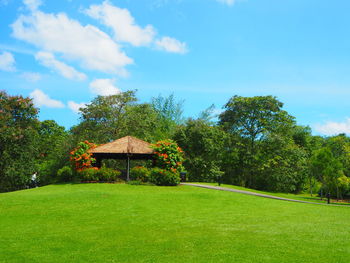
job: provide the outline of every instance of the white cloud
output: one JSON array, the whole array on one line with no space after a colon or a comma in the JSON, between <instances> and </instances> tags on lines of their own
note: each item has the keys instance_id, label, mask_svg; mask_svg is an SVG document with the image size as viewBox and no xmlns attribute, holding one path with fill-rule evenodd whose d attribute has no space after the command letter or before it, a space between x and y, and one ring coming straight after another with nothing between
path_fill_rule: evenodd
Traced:
<instances>
[{"instance_id":1,"label":"white cloud","mask_svg":"<svg viewBox=\"0 0 350 263\"><path fill-rule=\"evenodd\" d=\"M103 24L112 28L114 32L114 38L118 41L126 42L131 44L135 46L146 46L150 44L153 40L156 34L155 30L152 25L148 25L143 28L136 24L134 17L130 13L127 9L124 9L114 6L107 1L105 1L100 5L92 5L84 12L91 17L98 20Z\"/></svg>"},{"instance_id":2,"label":"white cloud","mask_svg":"<svg viewBox=\"0 0 350 263\"><path fill-rule=\"evenodd\" d=\"M87 107L86 106L86 103L77 103L73 101L68 101L68 106L73 112L78 113L81 111L78 109L83 108Z\"/></svg>"},{"instance_id":3,"label":"white cloud","mask_svg":"<svg viewBox=\"0 0 350 263\"><path fill-rule=\"evenodd\" d=\"M134 46L155 46L159 49L167 52L183 54L187 52L187 48L186 43L180 41L174 38L168 37L161 37L160 39L156 39L157 31L152 25L148 25L143 28L135 23L135 19L127 9L123 9L113 5L109 1L105 1L100 5L92 5L87 9L84 12L91 17L99 21L113 30L116 41L129 43Z\"/></svg>"},{"instance_id":4,"label":"white cloud","mask_svg":"<svg viewBox=\"0 0 350 263\"><path fill-rule=\"evenodd\" d=\"M236 0L215 0L218 2L231 6L235 3Z\"/></svg>"},{"instance_id":5,"label":"white cloud","mask_svg":"<svg viewBox=\"0 0 350 263\"><path fill-rule=\"evenodd\" d=\"M326 124L317 124L314 126L316 131L320 133L321 134L330 136L333 135L337 135L341 133L343 133L350 134L350 118L348 118L343 122L334 122L330 121L325 123Z\"/></svg>"},{"instance_id":6,"label":"white cloud","mask_svg":"<svg viewBox=\"0 0 350 263\"><path fill-rule=\"evenodd\" d=\"M11 26L13 31L12 33L14 37L32 44L47 52L56 52L62 55L65 59L74 60L80 62L83 67L94 70L105 72L125 75L125 66L133 63L133 60L125 55L125 53L120 50L120 46L109 37L108 35L92 25L83 26L78 21L71 19L64 13L54 14L45 13L37 10L28 15L21 15Z\"/></svg>"},{"instance_id":7,"label":"white cloud","mask_svg":"<svg viewBox=\"0 0 350 263\"><path fill-rule=\"evenodd\" d=\"M46 52L38 52L35 56L36 60L37 60L43 65L56 71L60 74L66 78L74 80L84 80L86 79L86 75L78 71L72 67L62 62L57 60L52 53Z\"/></svg>"},{"instance_id":8,"label":"white cloud","mask_svg":"<svg viewBox=\"0 0 350 263\"><path fill-rule=\"evenodd\" d=\"M178 41L179 40L169 37L162 37L162 38L156 41L156 44L157 48L168 52L184 54L188 51L187 48L186 43Z\"/></svg>"},{"instance_id":9,"label":"white cloud","mask_svg":"<svg viewBox=\"0 0 350 263\"><path fill-rule=\"evenodd\" d=\"M51 108L61 108L65 107L63 103L60 101L52 99L46 94L40 90L38 89L37 89L30 93L30 97L34 98L33 99L34 104L38 107L45 106Z\"/></svg>"},{"instance_id":10,"label":"white cloud","mask_svg":"<svg viewBox=\"0 0 350 263\"><path fill-rule=\"evenodd\" d=\"M13 56L10 52L6 52L6 51L1 54L0 55L0 70L11 72L16 71L15 64L15 60Z\"/></svg>"},{"instance_id":11,"label":"white cloud","mask_svg":"<svg viewBox=\"0 0 350 263\"><path fill-rule=\"evenodd\" d=\"M89 86L91 92L97 95L106 96L118 94L121 92L120 89L115 86L115 80L111 79L97 79L93 81L92 81Z\"/></svg>"},{"instance_id":12,"label":"white cloud","mask_svg":"<svg viewBox=\"0 0 350 263\"><path fill-rule=\"evenodd\" d=\"M42 1L40 0L23 0L23 2L28 8L29 9L33 11L37 10L38 8L42 3Z\"/></svg>"},{"instance_id":13,"label":"white cloud","mask_svg":"<svg viewBox=\"0 0 350 263\"><path fill-rule=\"evenodd\" d=\"M21 77L30 82L36 82L40 80L41 80L42 77L41 74L32 72L25 72L21 74Z\"/></svg>"}]
</instances>

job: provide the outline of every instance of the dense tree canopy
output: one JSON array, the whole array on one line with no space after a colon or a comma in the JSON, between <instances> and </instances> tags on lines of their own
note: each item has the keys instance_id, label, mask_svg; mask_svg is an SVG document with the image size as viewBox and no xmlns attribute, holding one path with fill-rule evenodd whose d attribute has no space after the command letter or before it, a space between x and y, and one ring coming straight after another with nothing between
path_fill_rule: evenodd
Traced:
<instances>
[{"instance_id":1,"label":"dense tree canopy","mask_svg":"<svg viewBox=\"0 0 350 263\"><path fill-rule=\"evenodd\" d=\"M0 191L9 191L24 188L28 183L30 179L30 175L35 172L35 161L38 155L37 147L39 122L37 118L38 111L34 106L31 99L20 96L11 96L0 90L0 175Z\"/></svg>"},{"instance_id":2,"label":"dense tree canopy","mask_svg":"<svg viewBox=\"0 0 350 263\"><path fill-rule=\"evenodd\" d=\"M287 113L286 111L282 110L283 104L274 97L269 96L243 97L237 96L233 96L225 106L225 111L219 116L221 125L228 131L233 133L237 133L243 137L248 138L252 145L257 139L263 139L268 133L288 130L294 123L294 118Z\"/></svg>"},{"instance_id":3,"label":"dense tree canopy","mask_svg":"<svg viewBox=\"0 0 350 263\"><path fill-rule=\"evenodd\" d=\"M197 119L182 117L183 101L176 101L174 95L166 97L159 96L141 104L137 99L135 91L126 91L116 95L95 97L85 108L80 109L80 123L67 131L53 120L47 120L40 122L37 118L38 110L33 105L31 99L18 96L12 96L0 91L0 191L8 191L24 188L29 185L31 174L37 171L40 185L60 181L63 177L70 180L74 175L62 176L62 171L69 171L69 153L79 142L87 140L99 144L108 142L127 135L134 136L152 143L160 140L171 139L175 140L185 153L184 167L190 180L212 182L221 178L222 182L272 191L293 192L309 191L315 193L330 192L334 197L349 195L350 185L350 138L343 134L331 137L313 136L310 128L297 125L294 118L283 109L283 103L272 96L264 96L248 97L234 96L225 104L224 109L216 121L212 106L202 112ZM125 164L109 161L104 164L123 170Z\"/></svg>"},{"instance_id":4,"label":"dense tree canopy","mask_svg":"<svg viewBox=\"0 0 350 263\"><path fill-rule=\"evenodd\" d=\"M223 130L218 127L208 125L208 123L200 119L198 120L193 120L189 119L184 126L180 126L174 136L174 138L185 152L186 158L185 165L189 173L190 180L197 181L216 181L218 176L222 175L220 169L222 162L222 158L224 154L224 148L228 140L228 135Z\"/></svg>"}]
</instances>

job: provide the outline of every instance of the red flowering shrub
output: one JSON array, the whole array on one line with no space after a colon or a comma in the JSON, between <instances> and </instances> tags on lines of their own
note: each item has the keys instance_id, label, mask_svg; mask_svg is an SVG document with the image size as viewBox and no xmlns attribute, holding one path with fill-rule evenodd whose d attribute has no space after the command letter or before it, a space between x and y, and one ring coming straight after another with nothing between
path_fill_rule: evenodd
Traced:
<instances>
[{"instance_id":1,"label":"red flowering shrub","mask_svg":"<svg viewBox=\"0 0 350 263\"><path fill-rule=\"evenodd\" d=\"M70 152L70 159L74 166L77 171L80 171L92 167L92 162L93 164L96 160L92 157L92 154L88 151L96 147L96 145L87 141L83 141L85 142L80 142L77 147Z\"/></svg>"},{"instance_id":2,"label":"red flowering shrub","mask_svg":"<svg viewBox=\"0 0 350 263\"><path fill-rule=\"evenodd\" d=\"M182 150L177 144L177 143L171 140L163 140L165 141L160 141L155 144L151 145L154 150L155 158L157 167L176 173L183 171L184 169L182 165L184 159Z\"/></svg>"}]
</instances>

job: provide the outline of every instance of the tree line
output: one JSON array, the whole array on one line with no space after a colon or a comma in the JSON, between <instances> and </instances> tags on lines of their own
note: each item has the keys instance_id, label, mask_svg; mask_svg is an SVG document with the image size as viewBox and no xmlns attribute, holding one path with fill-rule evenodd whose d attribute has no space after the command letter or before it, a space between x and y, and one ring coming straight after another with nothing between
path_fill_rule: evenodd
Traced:
<instances>
[{"instance_id":1,"label":"tree line","mask_svg":"<svg viewBox=\"0 0 350 263\"><path fill-rule=\"evenodd\" d=\"M350 160L350 138L343 134L331 137L313 136L310 127L298 125L294 117L283 109L283 103L273 96L260 96L248 97L234 96L229 99L220 114L216 115L212 106L202 112L197 118L183 118L183 101L177 101L173 95L166 97L160 96L152 98L149 103L142 103L137 100L136 91L127 91L116 95L95 97L86 107L80 109L80 119L78 124L67 130L52 120L38 121L38 109L34 106L31 99L20 96L11 96L1 90L0 97L0 192L16 190L27 187L31 174L37 171L41 184L48 184L61 181L58 170L69 164L69 153L79 142L87 140L97 144L105 143L127 135L131 135L152 143L165 139L173 139L184 150L185 156L184 166L187 172L188 181L214 182L218 180L225 183L263 190L294 193L305 191L322 195L329 192L339 199L349 194ZM122 169L121 163L109 161L108 165Z\"/></svg>"}]
</instances>

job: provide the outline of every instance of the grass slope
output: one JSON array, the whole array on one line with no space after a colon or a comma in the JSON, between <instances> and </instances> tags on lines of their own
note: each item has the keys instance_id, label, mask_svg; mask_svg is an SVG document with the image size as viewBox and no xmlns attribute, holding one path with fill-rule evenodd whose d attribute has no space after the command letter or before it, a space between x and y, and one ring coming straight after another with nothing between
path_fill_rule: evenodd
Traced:
<instances>
[{"instance_id":1,"label":"grass slope","mask_svg":"<svg viewBox=\"0 0 350 263\"><path fill-rule=\"evenodd\" d=\"M348 263L350 258L350 209L346 207L333 207L287 202L227 192L185 186L173 187L162 187L104 184L80 184L75 185L55 185L29 190L0 194L0 262L233 262L307 262Z\"/></svg>"}]
</instances>

